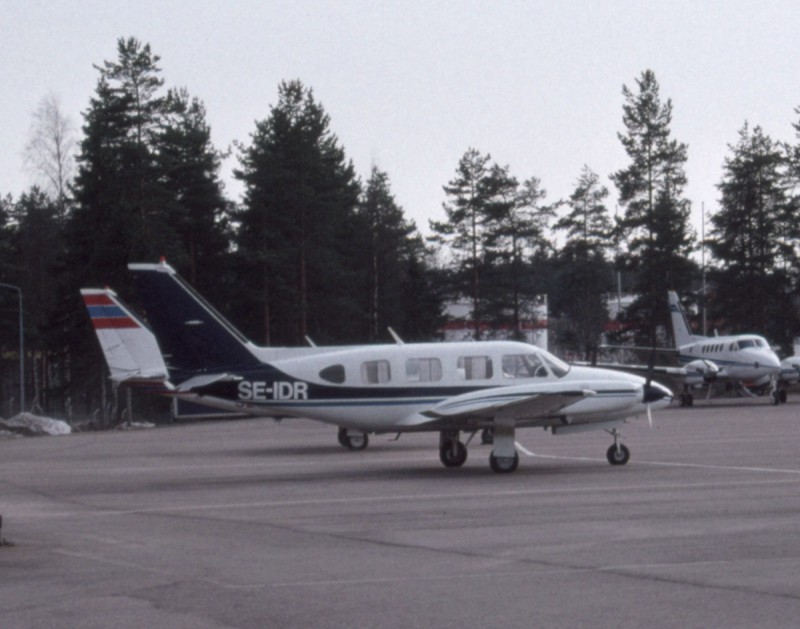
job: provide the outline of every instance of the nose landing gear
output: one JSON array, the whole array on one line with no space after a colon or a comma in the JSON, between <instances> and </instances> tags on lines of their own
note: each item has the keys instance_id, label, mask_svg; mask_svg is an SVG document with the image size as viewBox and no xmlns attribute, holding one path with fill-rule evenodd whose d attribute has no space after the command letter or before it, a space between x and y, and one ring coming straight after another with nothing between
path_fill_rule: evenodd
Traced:
<instances>
[{"instance_id":1,"label":"nose landing gear","mask_svg":"<svg viewBox=\"0 0 800 629\"><path fill-rule=\"evenodd\" d=\"M619 441L621 436L618 430L614 429L608 432L614 437L614 443L607 449L607 460L612 465L626 465L630 458L630 452L628 448Z\"/></svg>"}]
</instances>

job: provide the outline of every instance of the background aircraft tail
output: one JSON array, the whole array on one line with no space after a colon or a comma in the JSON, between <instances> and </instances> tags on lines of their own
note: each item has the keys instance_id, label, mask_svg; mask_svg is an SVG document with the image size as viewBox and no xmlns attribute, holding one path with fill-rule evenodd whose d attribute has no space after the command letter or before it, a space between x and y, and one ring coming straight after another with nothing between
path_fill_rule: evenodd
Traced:
<instances>
[{"instance_id":1,"label":"background aircraft tail","mask_svg":"<svg viewBox=\"0 0 800 629\"><path fill-rule=\"evenodd\" d=\"M259 366L261 362L250 349L251 343L190 286L180 278L172 267L163 262L158 264L129 264L140 299L170 369L182 372L186 375L211 370L223 370L233 368L245 368Z\"/></svg>"},{"instance_id":2,"label":"background aircraft tail","mask_svg":"<svg viewBox=\"0 0 800 629\"><path fill-rule=\"evenodd\" d=\"M168 379L168 371L155 337L145 324L140 320L121 302L111 289L82 289L81 293L106 360L113 381L119 383L149 385L165 385Z\"/></svg>"},{"instance_id":3,"label":"background aircraft tail","mask_svg":"<svg viewBox=\"0 0 800 629\"><path fill-rule=\"evenodd\" d=\"M677 348L691 343L698 339L691 334L691 330L680 302L677 293L673 291L668 291L668 300L675 344Z\"/></svg>"}]
</instances>

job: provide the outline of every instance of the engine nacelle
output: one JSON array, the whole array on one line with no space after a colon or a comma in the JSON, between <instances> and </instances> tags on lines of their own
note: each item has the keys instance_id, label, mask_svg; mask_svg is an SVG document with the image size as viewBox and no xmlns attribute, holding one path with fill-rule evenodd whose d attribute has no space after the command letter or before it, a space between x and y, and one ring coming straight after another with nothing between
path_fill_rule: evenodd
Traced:
<instances>
[{"instance_id":1,"label":"engine nacelle","mask_svg":"<svg viewBox=\"0 0 800 629\"><path fill-rule=\"evenodd\" d=\"M796 356L792 356L781 360L781 366L782 370L781 375L781 380L790 383L796 383L800 378L800 357Z\"/></svg>"},{"instance_id":2,"label":"engine nacelle","mask_svg":"<svg viewBox=\"0 0 800 629\"><path fill-rule=\"evenodd\" d=\"M713 361L702 359L697 359L686 364L685 368L689 376L693 376L697 377L698 382L701 380L706 383L715 381L719 373L720 369Z\"/></svg>"}]
</instances>

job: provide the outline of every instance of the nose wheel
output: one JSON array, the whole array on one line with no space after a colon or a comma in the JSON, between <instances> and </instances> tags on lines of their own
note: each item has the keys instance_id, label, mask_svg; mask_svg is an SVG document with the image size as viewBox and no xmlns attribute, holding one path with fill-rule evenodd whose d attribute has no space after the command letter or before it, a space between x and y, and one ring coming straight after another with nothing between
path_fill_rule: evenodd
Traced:
<instances>
[{"instance_id":1,"label":"nose wheel","mask_svg":"<svg viewBox=\"0 0 800 629\"><path fill-rule=\"evenodd\" d=\"M611 445L607 451L607 460L612 465L624 465L629 461L630 455L629 449L623 444Z\"/></svg>"},{"instance_id":2,"label":"nose wheel","mask_svg":"<svg viewBox=\"0 0 800 629\"><path fill-rule=\"evenodd\" d=\"M614 443L607 449L607 460L612 465L626 465L630 458L630 452L628 448L620 442L620 433L615 429L609 432L611 433L614 439Z\"/></svg>"}]
</instances>

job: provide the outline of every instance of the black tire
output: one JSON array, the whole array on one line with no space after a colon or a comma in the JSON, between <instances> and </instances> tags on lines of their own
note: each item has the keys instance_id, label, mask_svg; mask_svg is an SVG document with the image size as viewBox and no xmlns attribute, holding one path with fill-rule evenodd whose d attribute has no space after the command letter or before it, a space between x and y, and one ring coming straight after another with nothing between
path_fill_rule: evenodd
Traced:
<instances>
[{"instance_id":1,"label":"black tire","mask_svg":"<svg viewBox=\"0 0 800 629\"><path fill-rule=\"evenodd\" d=\"M513 472L517 469L519 462L519 456L516 450L513 457L496 457L493 452L490 455L490 467L493 472L500 473L509 473Z\"/></svg>"},{"instance_id":2,"label":"black tire","mask_svg":"<svg viewBox=\"0 0 800 629\"><path fill-rule=\"evenodd\" d=\"M368 434L361 432L351 435L348 434L347 429L341 427L338 432L338 440L341 445L351 451L358 451L366 449L368 445Z\"/></svg>"},{"instance_id":3,"label":"black tire","mask_svg":"<svg viewBox=\"0 0 800 629\"><path fill-rule=\"evenodd\" d=\"M465 445L461 441L456 441L453 443L451 442L440 448L440 460L445 467L460 467L466 462L468 453Z\"/></svg>"},{"instance_id":4,"label":"black tire","mask_svg":"<svg viewBox=\"0 0 800 629\"><path fill-rule=\"evenodd\" d=\"M492 428L484 428L481 433L481 444L485 445L489 445L493 444L493 432Z\"/></svg>"},{"instance_id":5,"label":"black tire","mask_svg":"<svg viewBox=\"0 0 800 629\"><path fill-rule=\"evenodd\" d=\"M630 460L630 450L623 444L619 444L619 449L614 445L610 446L607 452L607 460L612 465L624 465Z\"/></svg>"}]
</instances>

